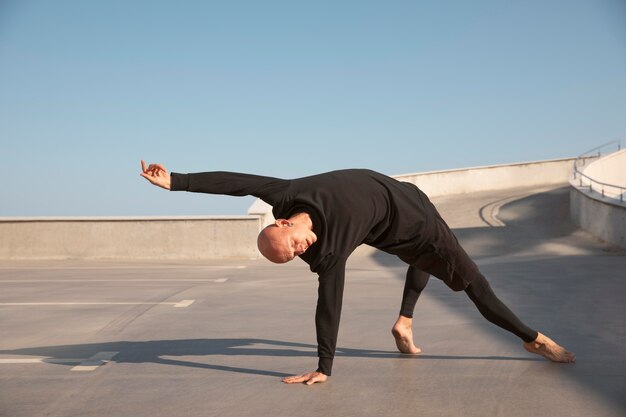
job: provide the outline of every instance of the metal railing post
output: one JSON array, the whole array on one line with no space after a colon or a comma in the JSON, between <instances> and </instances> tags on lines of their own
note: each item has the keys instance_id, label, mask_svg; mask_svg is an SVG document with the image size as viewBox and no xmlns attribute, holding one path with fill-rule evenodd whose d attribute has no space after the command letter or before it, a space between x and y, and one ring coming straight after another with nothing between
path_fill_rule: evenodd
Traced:
<instances>
[{"instance_id":1,"label":"metal railing post","mask_svg":"<svg viewBox=\"0 0 626 417\"><path fill-rule=\"evenodd\" d=\"M590 193L594 193L593 183L600 185L601 189L594 192L596 192L601 194L603 198L610 198L617 200L617 196L611 195L613 196L607 197L605 189L606 187L619 189L620 194L619 199L621 203L624 203L626 194L626 188L619 185L607 184L593 179L583 173L579 168L586 166L588 160L594 162L598 159L602 158L604 149L606 151L605 156L614 152L610 149L616 149L612 147L617 145L617 151L622 150L622 144L626 144L626 137L621 139L612 141L592 149L582 154L574 161L573 168L573 172L572 185L578 179L580 189L588 187ZM583 179L587 180L588 184L584 183Z\"/></svg>"}]
</instances>

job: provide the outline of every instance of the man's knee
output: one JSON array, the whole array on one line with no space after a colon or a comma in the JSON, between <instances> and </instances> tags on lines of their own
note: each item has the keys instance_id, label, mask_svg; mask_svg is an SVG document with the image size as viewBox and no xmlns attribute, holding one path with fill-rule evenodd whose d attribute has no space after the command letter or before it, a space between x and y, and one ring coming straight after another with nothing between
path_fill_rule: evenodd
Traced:
<instances>
[{"instance_id":1,"label":"man's knee","mask_svg":"<svg viewBox=\"0 0 626 417\"><path fill-rule=\"evenodd\" d=\"M480 300L488 296L494 295L493 291L490 285L486 279L482 274L478 274L469 284L465 291L468 295L475 303Z\"/></svg>"}]
</instances>

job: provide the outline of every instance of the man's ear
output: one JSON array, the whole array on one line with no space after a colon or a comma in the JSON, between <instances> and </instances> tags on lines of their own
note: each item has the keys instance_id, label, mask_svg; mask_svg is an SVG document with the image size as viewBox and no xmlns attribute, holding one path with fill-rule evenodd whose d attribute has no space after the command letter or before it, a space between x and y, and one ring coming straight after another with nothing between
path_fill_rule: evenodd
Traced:
<instances>
[{"instance_id":1,"label":"man's ear","mask_svg":"<svg viewBox=\"0 0 626 417\"><path fill-rule=\"evenodd\" d=\"M276 219L275 224L278 227L291 227L292 225L293 224L289 221L285 219Z\"/></svg>"}]
</instances>

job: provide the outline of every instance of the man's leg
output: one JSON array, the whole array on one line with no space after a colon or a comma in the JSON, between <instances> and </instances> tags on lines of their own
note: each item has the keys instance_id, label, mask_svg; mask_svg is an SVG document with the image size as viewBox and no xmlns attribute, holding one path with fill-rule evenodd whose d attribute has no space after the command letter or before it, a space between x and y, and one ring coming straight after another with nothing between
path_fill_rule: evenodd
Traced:
<instances>
[{"instance_id":1,"label":"man's leg","mask_svg":"<svg viewBox=\"0 0 626 417\"><path fill-rule=\"evenodd\" d=\"M538 354L554 362L575 362L575 355L569 352L544 335L528 327L517 318L511 310L506 307L497 297L483 275L479 273L465 290L466 293L476 306L480 312L487 320L500 327L514 334L524 341L524 346L527 351Z\"/></svg>"},{"instance_id":2,"label":"man's leg","mask_svg":"<svg viewBox=\"0 0 626 417\"><path fill-rule=\"evenodd\" d=\"M538 332L528 327L519 320L510 309L507 308L502 301L498 299L484 276L481 274L476 276L469 286L465 290L466 293L476 306L482 315L490 322L514 334L520 338L525 342L532 342L537 338Z\"/></svg>"},{"instance_id":3,"label":"man's leg","mask_svg":"<svg viewBox=\"0 0 626 417\"><path fill-rule=\"evenodd\" d=\"M415 306L418 299L421 293L427 284L430 274L410 265L407 271L400 312L398 319L392 329L392 333L399 351L403 353L412 354L416 354L422 351L414 345L412 331L412 319Z\"/></svg>"},{"instance_id":4,"label":"man's leg","mask_svg":"<svg viewBox=\"0 0 626 417\"><path fill-rule=\"evenodd\" d=\"M538 354L554 362L575 362L575 355L569 352L544 335L527 327L496 297L486 280L477 267L459 243L457 238L432 204L429 203L437 219L431 245L437 249L431 252L420 254L415 263L419 268L442 280L452 289L456 291L464 289L484 317L491 322L519 336L524 342L524 348L529 352Z\"/></svg>"}]
</instances>

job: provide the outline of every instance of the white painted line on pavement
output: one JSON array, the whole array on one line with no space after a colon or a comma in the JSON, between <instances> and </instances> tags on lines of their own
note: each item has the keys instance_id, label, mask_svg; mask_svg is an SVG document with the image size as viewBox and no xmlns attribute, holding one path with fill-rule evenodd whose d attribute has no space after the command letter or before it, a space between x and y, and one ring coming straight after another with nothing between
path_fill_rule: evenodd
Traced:
<instances>
[{"instance_id":1,"label":"white painted line on pavement","mask_svg":"<svg viewBox=\"0 0 626 417\"><path fill-rule=\"evenodd\" d=\"M95 266L31 266L25 265L23 266L16 265L12 266L0 266L0 270L95 270L106 269L110 270L117 269L140 269L144 270L149 269L175 269L179 270L186 269L216 269L220 270L227 269L245 269L248 267L244 265L160 265L140 265L118 266L109 266L105 265Z\"/></svg>"},{"instance_id":2,"label":"white painted line on pavement","mask_svg":"<svg viewBox=\"0 0 626 417\"><path fill-rule=\"evenodd\" d=\"M109 362L112 358L116 356L119 352L100 352L70 369L70 371L92 371L105 364Z\"/></svg>"},{"instance_id":3,"label":"white painted line on pavement","mask_svg":"<svg viewBox=\"0 0 626 417\"><path fill-rule=\"evenodd\" d=\"M20 358L17 358L13 359L0 359L0 364L17 364L36 363L44 363L44 358L30 358L26 359Z\"/></svg>"},{"instance_id":4,"label":"white painted line on pavement","mask_svg":"<svg viewBox=\"0 0 626 417\"><path fill-rule=\"evenodd\" d=\"M0 280L0 283L31 283L60 282L64 283L68 282L77 283L104 282L212 282L221 283L227 281L227 278L213 279L187 279L181 278L183 279L10 279Z\"/></svg>"},{"instance_id":5,"label":"white painted line on pavement","mask_svg":"<svg viewBox=\"0 0 626 417\"><path fill-rule=\"evenodd\" d=\"M183 300L179 302L43 302L5 303L0 303L0 306L63 306L86 305L171 305L175 307L188 307L196 300Z\"/></svg>"},{"instance_id":6,"label":"white painted line on pavement","mask_svg":"<svg viewBox=\"0 0 626 417\"><path fill-rule=\"evenodd\" d=\"M499 217L500 210L504 205L523 198L533 193L525 193L523 194L508 197L495 201L491 202L484 206L480 209L479 214L482 219L488 226L495 227L505 227L506 225Z\"/></svg>"},{"instance_id":7,"label":"white painted line on pavement","mask_svg":"<svg viewBox=\"0 0 626 417\"><path fill-rule=\"evenodd\" d=\"M58 364L67 363L75 363L83 361L83 359L61 359L45 357L38 358L4 358L0 359L0 364L21 364L44 363L60 363Z\"/></svg>"},{"instance_id":8,"label":"white painted line on pavement","mask_svg":"<svg viewBox=\"0 0 626 417\"><path fill-rule=\"evenodd\" d=\"M182 301L174 305L175 308L184 308L189 306L194 303L195 300L182 300Z\"/></svg>"}]
</instances>

